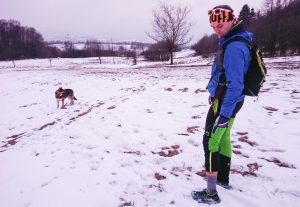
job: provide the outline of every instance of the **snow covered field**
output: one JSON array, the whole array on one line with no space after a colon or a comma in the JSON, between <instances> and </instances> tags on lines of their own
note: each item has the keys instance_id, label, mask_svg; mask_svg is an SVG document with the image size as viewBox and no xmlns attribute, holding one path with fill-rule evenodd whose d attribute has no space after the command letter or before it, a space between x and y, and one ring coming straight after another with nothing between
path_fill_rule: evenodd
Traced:
<instances>
[{"instance_id":1,"label":"snow covered field","mask_svg":"<svg viewBox=\"0 0 300 207\"><path fill-rule=\"evenodd\" d=\"M16 61L16 68L12 68L12 62L0 62L0 207L101 207L147 206L152 207L195 207L200 205L191 198L190 191L205 188L206 184L203 178L203 170L204 158L202 146L202 137L206 113L208 109L206 85L208 81L210 71L209 60L201 60L197 57L179 55L176 61L177 67L169 67L164 64L138 62L137 66L131 66L131 60L116 58L117 65L108 61L102 65L97 62L97 58L83 59L63 59L47 60L30 60ZM233 156L232 160L231 181L234 190L217 189L222 202L217 206L243 206L247 207L266 206L278 207L287 206L299 206L300 198L300 161L299 157L300 143L300 58L296 57L266 59L269 70L266 84L258 100L247 97L244 106L238 115L232 131ZM77 100L74 105L67 104L66 109L57 109L54 91L60 86L73 89Z\"/></svg>"}]
</instances>

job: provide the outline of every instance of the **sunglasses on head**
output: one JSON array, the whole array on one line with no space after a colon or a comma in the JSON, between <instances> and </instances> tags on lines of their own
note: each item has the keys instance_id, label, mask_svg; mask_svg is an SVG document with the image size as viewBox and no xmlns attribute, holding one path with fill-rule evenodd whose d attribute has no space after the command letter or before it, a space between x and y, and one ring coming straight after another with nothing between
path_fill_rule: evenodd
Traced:
<instances>
[{"instance_id":1,"label":"sunglasses on head","mask_svg":"<svg viewBox=\"0 0 300 207\"><path fill-rule=\"evenodd\" d=\"M216 8L208 11L208 15L210 16L214 14L214 15L218 15L222 13L221 12L225 11L226 12L233 12L231 10L220 8Z\"/></svg>"}]
</instances>

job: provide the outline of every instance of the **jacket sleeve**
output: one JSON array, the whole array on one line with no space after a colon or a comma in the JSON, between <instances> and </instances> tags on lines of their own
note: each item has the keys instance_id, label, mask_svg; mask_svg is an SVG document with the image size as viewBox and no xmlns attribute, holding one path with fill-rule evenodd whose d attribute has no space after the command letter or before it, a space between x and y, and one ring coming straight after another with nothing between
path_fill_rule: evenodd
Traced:
<instances>
[{"instance_id":1,"label":"jacket sleeve","mask_svg":"<svg viewBox=\"0 0 300 207\"><path fill-rule=\"evenodd\" d=\"M225 50L223 66L225 69L225 74L227 82L227 90L220 111L220 115L225 117L230 118L235 107L237 102L243 98L244 98L243 92L244 86L244 77L249 65L250 58L250 54L247 44L240 42L236 41L229 44Z\"/></svg>"}]
</instances>

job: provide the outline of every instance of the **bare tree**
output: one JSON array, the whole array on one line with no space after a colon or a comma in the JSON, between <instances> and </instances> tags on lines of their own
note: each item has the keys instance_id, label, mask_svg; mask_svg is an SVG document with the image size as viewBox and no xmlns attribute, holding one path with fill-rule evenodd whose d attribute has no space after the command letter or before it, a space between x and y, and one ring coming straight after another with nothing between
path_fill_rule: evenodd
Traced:
<instances>
[{"instance_id":1,"label":"bare tree","mask_svg":"<svg viewBox=\"0 0 300 207\"><path fill-rule=\"evenodd\" d=\"M84 50L88 51L88 56L94 57L98 57L99 61L99 64L101 64L102 48L102 44L96 40L87 40L84 47Z\"/></svg>"},{"instance_id":2,"label":"bare tree","mask_svg":"<svg viewBox=\"0 0 300 207\"><path fill-rule=\"evenodd\" d=\"M173 54L177 49L186 44L190 42L191 38L192 37L188 38L188 34L190 31L193 23L188 22L188 16L191 10L186 6L175 6L164 3L161 2L159 8L153 11L153 29L152 33L147 33L149 37L158 42L165 42L165 47L170 54L171 60L171 66L173 63Z\"/></svg>"},{"instance_id":3,"label":"bare tree","mask_svg":"<svg viewBox=\"0 0 300 207\"><path fill-rule=\"evenodd\" d=\"M275 4L275 0L265 0L264 2L264 6L263 7L266 12L270 11L269 10L273 11Z\"/></svg>"},{"instance_id":4,"label":"bare tree","mask_svg":"<svg viewBox=\"0 0 300 207\"><path fill-rule=\"evenodd\" d=\"M100 41L98 45L96 46L98 46L97 53L97 54L99 61L100 65L102 63L101 59L102 53L102 44Z\"/></svg>"},{"instance_id":5,"label":"bare tree","mask_svg":"<svg viewBox=\"0 0 300 207\"><path fill-rule=\"evenodd\" d=\"M113 62L115 65L114 52L114 44L112 40L111 39L110 48L111 46L110 50L111 48L111 53L113 58Z\"/></svg>"}]
</instances>

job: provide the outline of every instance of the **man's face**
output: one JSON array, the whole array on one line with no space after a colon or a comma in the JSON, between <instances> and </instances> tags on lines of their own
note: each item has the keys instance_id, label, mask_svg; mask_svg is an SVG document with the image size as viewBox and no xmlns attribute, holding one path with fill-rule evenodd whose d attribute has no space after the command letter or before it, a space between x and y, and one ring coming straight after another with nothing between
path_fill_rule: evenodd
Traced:
<instances>
[{"instance_id":1,"label":"man's face","mask_svg":"<svg viewBox=\"0 0 300 207\"><path fill-rule=\"evenodd\" d=\"M230 30L233 26L232 22L223 22L219 23L217 22L213 22L212 21L211 26L216 34L219 36L217 37L222 37L226 35Z\"/></svg>"}]
</instances>

